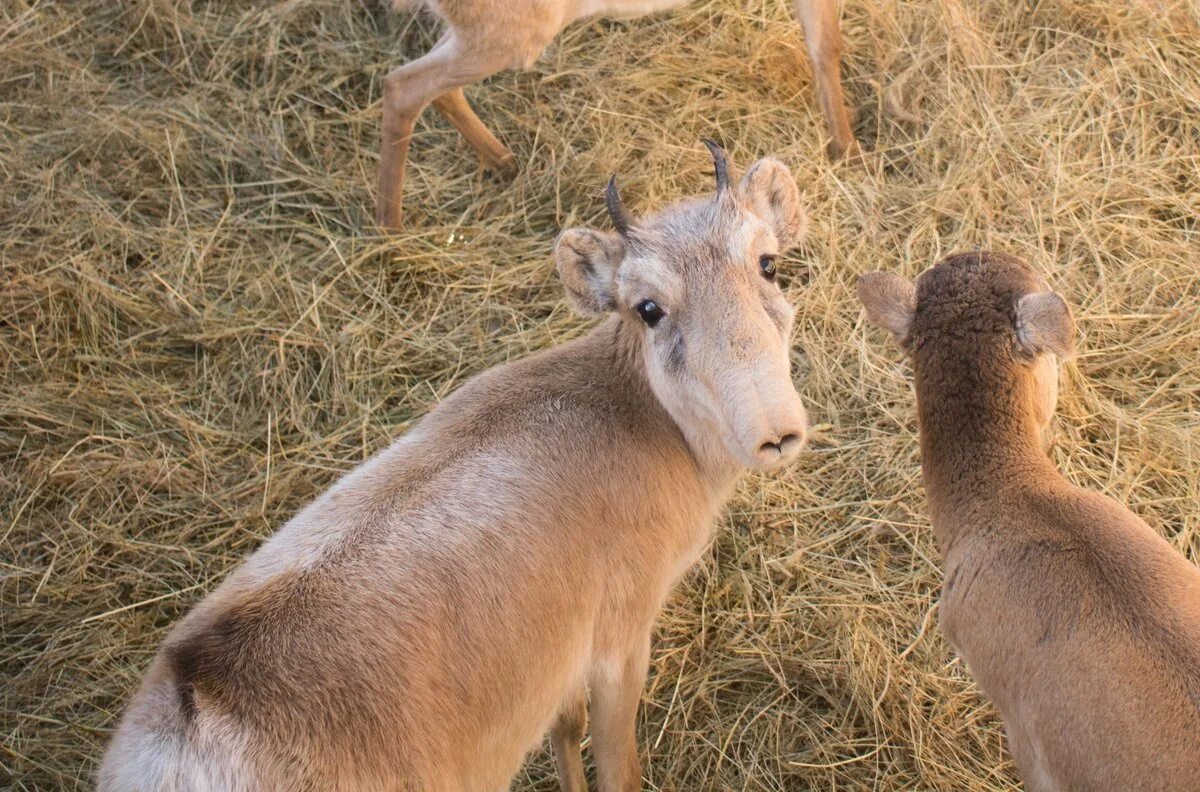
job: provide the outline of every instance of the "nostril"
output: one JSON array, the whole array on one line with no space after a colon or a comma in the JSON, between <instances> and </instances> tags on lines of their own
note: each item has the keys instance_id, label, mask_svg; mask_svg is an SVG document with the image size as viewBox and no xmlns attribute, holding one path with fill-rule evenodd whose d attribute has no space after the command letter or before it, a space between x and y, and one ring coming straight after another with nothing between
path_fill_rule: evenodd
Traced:
<instances>
[{"instance_id":1,"label":"nostril","mask_svg":"<svg viewBox=\"0 0 1200 792\"><path fill-rule=\"evenodd\" d=\"M803 429L779 435L778 439L764 441L759 444L755 455L759 463L766 466L770 466L789 459L796 455L804 443L805 433Z\"/></svg>"},{"instance_id":2,"label":"nostril","mask_svg":"<svg viewBox=\"0 0 1200 792\"><path fill-rule=\"evenodd\" d=\"M769 441L761 444L759 448L759 453L767 453L771 452L782 453L800 443L802 439L798 434L792 433L788 433L779 438L779 440L774 442Z\"/></svg>"}]
</instances>

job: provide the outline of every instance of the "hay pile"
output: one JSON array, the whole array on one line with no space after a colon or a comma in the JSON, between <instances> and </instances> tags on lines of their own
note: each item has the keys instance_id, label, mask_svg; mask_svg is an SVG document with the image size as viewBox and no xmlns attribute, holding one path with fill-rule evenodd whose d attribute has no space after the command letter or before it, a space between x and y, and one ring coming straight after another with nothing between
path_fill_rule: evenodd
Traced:
<instances>
[{"instance_id":1,"label":"hay pile","mask_svg":"<svg viewBox=\"0 0 1200 792\"><path fill-rule=\"evenodd\" d=\"M783 475L745 480L708 554L662 615L639 732L652 790L1004 790L1016 783L997 718L936 630L937 562L920 486L912 395L897 351L865 326L851 291L858 272L883 266L913 275L945 253L982 245L1032 259L1076 306L1084 336L1080 358L1067 368L1054 456L1072 479L1122 498L1191 558L1200 560L1200 323L1200 40L1193 13L1096 1L847 0L844 15L846 85L869 156L863 166L828 165L808 65L789 11L780 0L712 0L634 23L595 22L572 27L530 72L502 74L468 95L524 166L511 185L477 180L472 155L442 118L428 114L414 143L405 234L390 240L369 233L381 74L429 45L433 26L372 0L48 2L9 0L0 6L0 606L0 779L16 790L84 788L119 712L167 628L296 509L478 371L580 333L584 324L568 313L548 255L557 230L572 223L606 224L598 194L609 172L621 171L627 203L637 211L710 187L711 166L698 138L717 136L740 165L770 153L790 163L806 191L815 228L803 249L783 264L799 308L795 354L801 391L820 430L809 452ZM555 790L550 760L537 754L513 788Z\"/></svg>"}]
</instances>

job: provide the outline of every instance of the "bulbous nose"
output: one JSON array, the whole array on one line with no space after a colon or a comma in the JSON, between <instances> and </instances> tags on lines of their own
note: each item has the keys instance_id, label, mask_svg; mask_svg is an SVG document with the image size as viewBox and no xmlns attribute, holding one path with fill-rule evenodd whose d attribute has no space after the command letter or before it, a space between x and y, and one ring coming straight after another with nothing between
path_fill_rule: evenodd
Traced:
<instances>
[{"instance_id":1,"label":"bulbous nose","mask_svg":"<svg viewBox=\"0 0 1200 792\"><path fill-rule=\"evenodd\" d=\"M762 440L755 455L755 459L760 466L771 467L785 463L795 458L804 445L806 437L806 428L802 422L798 423L782 432L772 434Z\"/></svg>"}]
</instances>

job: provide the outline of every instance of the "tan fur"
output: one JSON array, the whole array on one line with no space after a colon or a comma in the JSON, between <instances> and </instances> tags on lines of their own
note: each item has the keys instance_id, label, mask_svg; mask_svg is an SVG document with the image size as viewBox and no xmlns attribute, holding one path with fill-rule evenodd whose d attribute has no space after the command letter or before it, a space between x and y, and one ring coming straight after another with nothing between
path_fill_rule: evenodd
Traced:
<instances>
[{"instance_id":1,"label":"tan fur","mask_svg":"<svg viewBox=\"0 0 1200 792\"><path fill-rule=\"evenodd\" d=\"M651 626L672 585L706 547L714 517L746 459L765 467L793 456L797 447L755 459L763 439L748 431L804 433L804 415L786 365L792 311L779 289L761 278L758 258L798 231L798 193L782 165L768 160L756 167L773 170L776 198L738 188L640 220L640 240L571 247L571 239L608 239L607 233L566 231L556 257L565 276L589 265L608 274L595 288L616 289L608 318L583 338L481 374L467 383L386 450L351 472L281 529L172 630L117 731L99 776L101 792L244 790L402 790L406 792L502 790L548 730L567 792L586 789L579 749L590 695L592 745L601 789L628 792L642 788L634 718L647 669ZM667 275L682 287L657 328L646 327L631 305ZM795 207L783 224L757 216L745 207L762 201ZM681 361L670 357L676 335L688 348ZM712 346L716 331L739 343ZM693 416L696 403L717 415ZM731 257L732 237L747 242Z\"/></svg>"},{"instance_id":2,"label":"tan fur","mask_svg":"<svg viewBox=\"0 0 1200 792\"><path fill-rule=\"evenodd\" d=\"M679 6L688 0L397 0L396 6L421 5L434 13L446 26L445 34L427 54L392 71L384 77L381 158L377 189L376 222L383 228L396 228L401 222L403 185L410 141L417 119L430 104L449 119L479 156L483 169L511 172L516 166L515 156L493 135L471 109L461 88L509 68L528 68L563 29L575 21L596 16L635 17ZM840 37L835 0L795 0L796 13L803 26L831 139L828 151L836 159L855 147L843 98L840 76Z\"/></svg>"},{"instance_id":3,"label":"tan fur","mask_svg":"<svg viewBox=\"0 0 1200 792\"><path fill-rule=\"evenodd\" d=\"M1030 792L1057 790L1195 790L1200 784L1200 571L1128 509L1107 496L1071 485L1054 467L1040 444L1056 399L1054 355L1069 353L1075 326L1065 303L1018 258L975 252L949 258L919 277L901 341L914 360L924 474L937 539L944 557L946 580L940 606L941 626L1003 716L1016 763ZM879 287L893 277L874 272L860 282L860 293L872 319L891 317L904 312L903 289Z\"/></svg>"}]
</instances>

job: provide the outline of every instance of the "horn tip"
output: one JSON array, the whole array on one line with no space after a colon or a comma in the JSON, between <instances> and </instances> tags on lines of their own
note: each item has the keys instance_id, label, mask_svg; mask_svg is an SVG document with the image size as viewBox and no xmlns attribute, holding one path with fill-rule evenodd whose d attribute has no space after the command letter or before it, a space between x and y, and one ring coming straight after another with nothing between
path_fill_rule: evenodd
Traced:
<instances>
[{"instance_id":1,"label":"horn tip","mask_svg":"<svg viewBox=\"0 0 1200 792\"><path fill-rule=\"evenodd\" d=\"M623 236L628 236L631 229L631 223L623 205L616 182L616 173L611 176L605 191L605 202L611 219L616 230Z\"/></svg>"},{"instance_id":2,"label":"horn tip","mask_svg":"<svg viewBox=\"0 0 1200 792\"><path fill-rule=\"evenodd\" d=\"M728 185L728 163L727 156L723 148L713 140L709 138L702 138L701 140L708 149L713 159L716 183L718 193L723 192Z\"/></svg>"}]
</instances>

